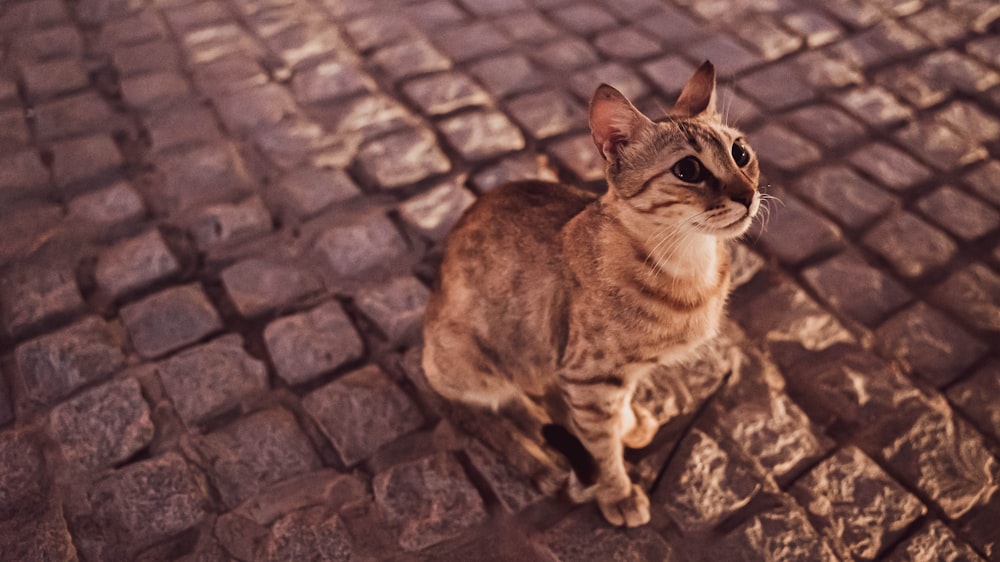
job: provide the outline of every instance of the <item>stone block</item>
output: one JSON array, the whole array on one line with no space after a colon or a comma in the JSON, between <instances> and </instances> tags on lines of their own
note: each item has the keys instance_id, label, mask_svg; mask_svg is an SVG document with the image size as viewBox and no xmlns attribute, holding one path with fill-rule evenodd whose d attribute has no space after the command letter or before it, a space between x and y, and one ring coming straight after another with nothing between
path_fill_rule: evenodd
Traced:
<instances>
[{"instance_id":1,"label":"stone block","mask_svg":"<svg viewBox=\"0 0 1000 562\"><path fill-rule=\"evenodd\" d=\"M84 471L109 467L126 460L150 444L154 435L154 426L150 416L150 409L143 397L138 381L132 377L113 381L91 389L55 407L49 415L49 434L59 445L62 460L75 470Z\"/></svg>"},{"instance_id":2,"label":"stone block","mask_svg":"<svg viewBox=\"0 0 1000 562\"><path fill-rule=\"evenodd\" d=\"M360 194L360 189L343 170L329 167L302 167L290 171L277 182L272 191L283 210L298 218L307 218L323 211L335 203L347 200Z\"/></svg>"},{"instance_id":3,"label":"stone block","mask_svg":"<svg viewBox=\"0 0 1000 562\"><path fill-rule=\"evenodd\" d=\"M241 418L229 426L197 439L192 446L226 506L232 508L260 492L270 485L286 479L319 468L320 461L308 438L302 431L293 415L286 410L279 408L272 408Z\"/></svg>"},{"instance_id":4,"label":"stone block","mask_svg":"<svg viewBox=\"0 0 1000 562\"><path fill-rule=\"evenodd\" d=\"M512 100L508 107L511 114L534 139L543 139L584 127L586 122L586 115L580 104L562 90L546 90L541 92L522 95Z\"/></svg>"},{"instance_id":5,"label":"stone block","mask_svg":"<svg viewBox=\"0 0 1000 562\"><path fill-rule=\"evenodd\" d=\"M164 40L158 40L131 46L118 47L112 51L112 59L121 76L129 76L153 72L168 71L176 71L181 69L181 56L178 48L171 42Z\"/></svg>"},{"instance_id":6,"label":"stone block","mask_svg":"<svg viewBox=\"0 0 1000 562\"><path fill-rule=\"evenodd\" d=\"M1000 161L995 160L991 160L975 168L964 176L966 183L972 187L975 192L996 205L1000 205L1000 171Z\"/></svg>"},{"instance_id":7,"label":"stone block","mask_svg":"<svg viewBox=\"0 0 1000 562\"><path fill-rule=\"evenodd\" d=\"M85 92L39 104L36 108L35 132L38 139L44 141L98 131L107 131L116 126L124 126L125 120L114 113L111 107L96 92L86 91Z\"/></svg>"},{"instance_id":8,"label":"stone block","mask_svg":"<svg viewBox=\"0 0 1000 562\"><path fill-rule=\"evenodd\" d=\"M122 241L102 252L97 261L94 275L98 288L109 297L115 299L177 274L180 270L180 264L167 246L158 230L154 229L136 237Z\"/></svg>"},{"instance_id":9,"label":"stone block","mask_svg":"<svg viewBox=\"0 0 1000 562\"><path fill-rule=\"evenodd\" d=\"M844 550L839 551L843 557L858 560L874 560L899 538L910 524L926 512L925 506L898 483L893 480L874 462L854 447L848 447L825 460L796 482L791 491L805 509L814 525L828 536L831 544Z\"/></svg>"},{"instance_id":10,"label":"stone block","mask_svg":"<svg viewBox=\"0 0 1000 562\"><path fill-rule=\"evenodd\" d=\"M306 312L278 319L268 324L264 331L264 339L278 375L287 383L293 385L310 381L362 356L364 349L364 344L351 322L337 302L331 301Z\"/></svg>"},{"instance_id":11,"label":"stone block","mask_svg":"<svg viewBox=\"0 0 1000 562\"><path fill-rule=\"evenodd\" d=\"M154 154L186 146L204 144L211 144L221 139L221 134L211 111L201 104L183 104L167 110L155 112L146 119L146 124L151 140L151 149Z\"/></svg>"},{"instance_id":12,"label":"stone block","mask_svg":"<svg viewBox=\"0 0 1000 562\"><path fill-rule=\"evenodd\" d=\"M247 258L223 270L220 277L228 295L239 313L245 318L255 317L285 308L302 298L322 291L323 285L319 277L310 270L282 260L264 258Z\"/></svg>"},{"instance_id":13,"label":"stone block","mask_svg":"<svg viewBox=\"0 0 1000 562\"><path fill-rule=\"evenodd\" d=\"M456 26L434 35L434 42L448 58L459 64L475 59L499 53L508 50L511 45L510 40L491 22L476 21L467 25Z\"/></svg>"},{"instance_id":14,"label":"stone block","mask_svg":"<svg viewBox=\"0 0 1000 562\"><path fill-rule=\"evenodd\" d=\"M438 146L433 134L425 129L405 129L363 145L358 153L357 160L360 169L365 177L380 187L388 189L400 187L420 181L434 175L448 172L451 168L451 163Z\"/></svg>"},{"instance_id":15,"label":"stone block","mask_svg":"<svg viewBox=\"0 0 1000 562\"><path fill-rule=\"evenodd\" d=\"M673 549L663 538L648 526L631 529L621 529L610 526L601 517L596 509L578 509L539 537L538 541L548 556L542 559L548 562L584 562L596 560L672 560Z\"/></svg>"},{"instance_id":16,"label":"stone block","mask_svg":"<svg viewBox=\"0 0 1000 562\"><path fill-rule=\"evenodd\" d=\"M678 54L671 54L646 63L641 66L643 72L657 87L661 93L671 98L676 98L687 80L695 71L696 67Z\"/></svg>"},{"instance_id":17,"label":"stone block","mask_svg":"<svg viewBox=\"0 0 1000 562\"><path fill-rule=\"evenodd\" d=\"M913 122L897 132L896 136L900 142L940 171L949 172L960 166L971 164L986 159L989 155L987 149L971 138L956 132L948 126L934 121L921 120Z\"/></svg>"},{"instance_id":18,"label":"stone block","mask_svg":"<svg viewBox=\"0 0 1000 562\"><path fill-rule=\"evenodd\" d=\"M183 35L189 31L210 26L214 24L225 23L232 17L225 4L211 0L206 2L188 3L166 9L163 13L168 24L178 35Z\"/></svg>"},{"instance_id":19,"label":"stone block","mask_svg":"<svg viewBox=\"0 0 1000 562\"><path fill-rule=\"evenodd\" d=\"M106 188L84 194L69 201L68 206L68 214L69 218L104 227L108 227L136 220L144 216L146 212L146 207L140 195L126 181L119 181Z\"/></svg>"},{"instance_id":20,"label":"stone block","mask_svg":"<svg viewBox=\"0 0 1000 562\"><path fill-rule=\"evenodd\" d=\"M510 95L530 90L542 85L545 81L545 77L526 56L518 54L508 54L488 58L476 62L469 67L470 71L496 99L504 98Z\"/></svg>"},{"instance_id":21,"label":"stone block","mask_svg":"<svg viewBox=\"0 0 1000 562\"><path fill-rule=\"evenodd\" d=\"M0 431L0 520L6 520L31 511L31 508L42 504L47 493L47 486L45 474L45 461L38 436L19 430Z\"/></svg>"},{"instance_id":22,"label":"stone block","mask_svg":"<svg viewBox=\"0 0 1000 562\"><path fill-rule=\"evenodd\" d=\"M94 135L82 138L59 142L52 145L53 161L53 177L57 185L64 190L83 185L95 183L119 175L123 160L115 144L109 135Z\"/></svg>"},{"instance_id":23,"label":"stone block","mask_svg":"<svg viewBox=\"0 0 1000 562\"><path fill-rule=\"evenodd\" d=\"M912 119L914 113L910 107L902 104L892 93L878 86L869 86L848 89L836 99L845 109L859 117L870 125L878 127L887 128Z\"/></svg>"},{"instance_id":24,"label":"stone block","mask_svg":"<svg viewBox=\"0 0 1000 562\"><path fill-rule=\"evenodd\" d=\"M207 516L208 492L202 475L192 467L177 453L170 452L160 456L128 465L109 474L94 484L88 493L93 510L94 523L99 526L115 550L131 550L147 546L193 527Z\"/></svg>"},{"instance_id":25,"label":"stone block","mask_svg":"<svg viewBox=\"0 0 1000 562\"><path fill-rule=\"evenodd\" d=\"M125 102L133 108L149 112L164 107L175 104L188 98L193 94L186 78L177 71L160 71L146 74L132 76L122 80L120 85Z\"/></svg>"},{"instance_id":26,"label":"stone block","mask_svg":"<svg viewBox=\"0 0 1000 562\"><path fill-rule=\"evenodd\" d=\"M748 504L756 496L766 488L776 489L774 482L767 483L765 475L757 474L750 465L708 435L694 428L681 442L667 467L652 499L653 503L661 505L685 534L707 531Z\"/></svg>"},{"instance_id":27,"label":"stone block","mask_svg":"<svg viewBox=\"0 0 1000 562\"><path fill-rule=\"evenodd\" d=\"M886 219L867 232L863 240L865 245L877 252L890 263L897 272L905 277L916 278L924 275L931 271L944 267L958 251L957 245L944 233L920 219L916 215L904 211Z\"/></svg>"},{"instance_id":28,"label":"stone block","mask_svg":"<svg viewBox=\"0 0 1000 562\"><path fill-rule=\"evenodd\" d=\"M6 333L16 336L52 318L69 315L82 309L84 305L72 268L69 263L39 263L11 269L0 280L0 313Z\"/></svg>"},{"instance_id":29,"label":"stone block","mask_svg":"<svg viewBox=\"0 0 1000 562\"><path fill-rule=\"evenodd\" d=\"M200 423L234 408L249 396L266 391L268 387L267 369L263 362L252 357L244 351L241 339L235 335L227 335L209 343L182 352L156 365L156 372L174 408L184 423L190 425Z\"/></svg>"},{"instance_id":30,"label":"stone block","mask_svg":"<svg viewBox=\"0 0 1000 562\"><path fill-rule=\"evenodd\" d=\"M925 560L938 560L979 562L983 560L969 545L960 539L947 527L939 521L934 520L925 525L915 534L909 537L894 549L890 555L884 559L888 562L915 562Z\"/></svg>"},{"instance_id":31,"label":"stone block","mask_svg":"<svg viewBox=\"0 0 1000 562\"><path fill-rule=\"evenodd\" d=\"M354 135L366 141L377 141L384 134L401 130L415 133L421 124L410 111L397 100L382 93L375 93L347 98L336 104L313 105L309 107L309 114L320 120L327 129L341 134ZM397 157L393 154L390 158ZM405 150L404 146L399 150Z\"/></svg>"},{"instance_id":32,"label":"stone block","mask_svg":"<svg viewBox=\"0 0 1000 562\"><path fill-rule=\"evenodd\" d=\"M962 380L950 387L947 392L948 398L981 429L996 439L1000 439L1000 410L995 407L995 398L1000 390L1000 364L994 361L980 368L969 377Z\"/></svg>"},{"instance_id":33,"label":"stone block","mask_svg":"<svg viewBox=\"0 0 1000 562\"><path fill-rule=\"evenodd\" d=\"M419 74L450 69L452 65L451 61L444 56L427 41L420 39L414 39L403 43L381 48L372 55L372 61L383 71L394 79L400 79Z\"/></svg>"},{"instance_id":34,"label":"stone block","mask_svg":"<svg viewBox=\"0 0 1000 562\"><path fill-rule=\"evenodd\" d=\"M863 449L878 460L899 479L931 502L949 519L975 523L972 519L982 510L984 515L996 517L993 499L997 491L1000 474L996 460L987 448L983 437L955 414L942 397L935 396L926 401L912 401L878 425L870 427L860 441ZM995 525L987 530L992 536L991 542L997 539Z\"/></svg>"},{"instance_id":35,"label":"stone block","mask_svg":"<svg viewBox=\"0 0 1000 562\"><path fill-rule=\"evenodd\" d=\"M926 216L946 230L963 240L969 241L978 238L995 229L1000 225L1000 213L976 199L950 186L944 186L917 202L917 206Z\"/></svg>"},{"instance_id":36,"label":"stone block","mask_svg":"<svg viewBox=\"0 0 1000 562\"><path fill-rule=\"evenodd\" d=\"M167 154L161 154L153 163L163 174L162 187L144 192L155 208L169 214L174 214L200 204L231 200L251 193L252 184L242 159L231 145L220 143L195 146Z\"/></svg>"},{"instance_id":37,"label":"stone block","mask_svg":"<svg viewBox=\"0 0 1000 562\"><path fill-rule=\"evenodd\" d=\"M786 117L787 122L794 128L825 149L830 149L855 143L866 135L866 130L864 126L848 114L832 106L824 104L816 104L792 111Z\"/></svg>"},{"instance_id":38,"label":"stone block","mask_svg":"<svg viewBox=\"0 0 1000 562\"><path fill-rule=\"evenodd\" d=\"M935 112L935 120L946 125L959 132L963 135L981 143L989 143L1000 135L1000 121L999 121L970 102L956 101Z\"/></svg>"},{"instance_id":39,"label":"stone block","mask_svg":"<svg viewBox=\"0 0 1000 562\"><path fill-rule=\"evenodd\" d=\"M843 28L833 19L816 10L810 10L791 13L785 16L782 20L785 25L803 37L807 46L816 47L830 43L842 37L844 33Z\"/></svg>"},{"instance_id":40,"label":"stone block","mask_svg":"<svg viewBox=\"0 0 1000 562\"><path fill-rule=\"evenodd\" d=\"M222 120L227 129L235 134L247 134L260 127L268 125L274 125L286 117L294 115L297 111L294 100L284 87L274 83L268 83L256 88L248 89L235 92L222 97L216 105Z\"/></svg>"},{"instance_id":41,"label":"stone block","mask_svg":"<svg viewBox=\"0 0 1000 562\"><path fill-rule=\"evenodd\" d=\"M85 88L91 83L80 61L74 58L68 58L42 62L34 62L25 65L21 70L28 98L35 102L53 98L59 95L75 92Z\"/></svg>"},{"instance_id":42,"label":"stone block","mask_svg":"<svg viewBox=\"0 0 1000 562\"><path fill-rule=\"evenodd\" d=\"M939 388L947 385L986 352L986 346L939 312L921 302L891 317L876 332L876 346L883 356L898 360L915 371L918 376Z\"/></svg>"},{"instance_id":43,"label":"stone block","mask_svg":"<svg viewBox=\"0 0 1000 562\"><path fill-rule=\"evenodd\" d=\"M318 122L297 115L287 117L276 123L260 127L252 133L253 143L270 161L283 170L287 170L311 161L323 165L330 165L340 167L346 166L361 141L354 135L336 135L328 133Z\"/></svg>"},{"instance_id":44,"label":"stone block","mask_svg":"<svg viewBox=\"0 0 1000 562\"><path fill-rule=\"evenodd\" d=\"M561 165L568 169L585 182L601 180L605 179L604 166L604 161L599 155L590 134L579 134L558 141L548 146L547 150Z\"/></svg>"},{"instance_id":45,"label":"stone block","mask_svg":"<svg viewBox=\"0 0 1000 562\"><path fill-rule=\"evenodd\" d=\"M120 368L124 362L117 335L111 327L98 317L91 316L60 330L20 344L14 351L14 358L28 397L34 400L48 403L67 395L80 386L108 377Z\"/></svg>"},{"instance_id":46,"label":"stone block","mask_svg":"<svg viewBox=\"0 0 1000 562\"><path fill-rule=\"evenodd\" d=\"M439 453L410 463L395 466L375 476L373 483L376 504L389 524L398 529L399 544L407 551L416 551L455 537L470 527L482 523L487 517L482 499L465 474L460 464L449 453Z\"/></svg>"},{"instance_id":47,"label":"stone block","mask_svg":"<svg viewBox=\"0 0 1000 562\"><path fill-rule=\"evenodd\" d=\"M430 294L428 289L413 276L394 278L384 285L364 287L355 294L354 302L363 314L372 319L389 341L395 345L401 345L415 342L420 336L424 311Z\"/></svg>"},{"instance_id":48,"label":"stone block","mask_svg":"<svg viewBox=\"0 0 1000 562\"><path fill-rule=\"evenodd\" d=\"M572 91L580 98L589 100L600 83L606 83L616 88L630 100L637 100L647 95L651 90L638 74L627 67L613 62L598 65L579 71L572 77L571 82Z\"/></svg>"},{"instance_id":49,"label":"stone block","mask_svg":"<svg viewBox=\"0 0 1000 562\"><path fill-rule=\"evenodd\" d=\"M398 212L405 222L421 234L434 241L441 241L461 217L467 208L475 202L475 196L463 187L460 178L455 180L438 185L423 193L410 198L401 204Z\"/></svg>"},{"instance_id":50,"label":"stone block","mask_svg":"<svg viewBox=\"0 0 1000 562\"><path fill-rule=\"evenodd\" d=\"M585 4L569 6L555 10L549 15L561 26L580 35L589 35L595 32L615 26L617 22L614 16L604 9L595 5Z\"/></svg>"},{"instance_id":51,"label":"stone block","mask_svg":"<svg viewBox=\"0 0 1000 562\"><path fill-rule=\"evenodd\" d=\"M816 97L817 91L798 71L794 61L789 61L768 66L755 71L740 79L740 87L744 90L766 110L776 112L810 101ZM784 154L790 154L792 147L785 147ZM796 156L800 158L805 155L799 148L801 154ZM787 142L796 142L793 138Z\"/></svg>"},{"instance_id":52,"label":"stone block","mask_svg":"<svg viewBox=\"0 0 1000 562\"><path fill-rule=\"evenodd\" d=\"M782 126L774 123L769 123L752 133L751 139L753 147L765 163L774 165L783 170L789 170L796 169L820 160L822 156L822 152L816 145Z\"/></svg>"},{"instance_id":53,"label":"stone block","mask_svg":"<svg viewBox=\"0 0 1000 562\"><path fill-rule=\"evenodd\" d=\"M198 65L193 70L193 80L197 89L213 97L234 93L239 91L257 88L266 84L269 78L259 62L245 53L232 53Z\"/></svg>"},{"instance_id":54,"label":"stone block","mask_svg":"<svg viewBox=\"0 0 1000 562\"><path fill-rule=\"evenodd\" d=\"M77 560L78 554L73 542L73 538L68 528L62 505L56 501L50 501L48 505L33 509L27 509L21 513L19 517L0 522L0 551L6 559L21 562L40 562Z\"/></svg>"},{"instance_id":55,"label":"stone block","mask_svg":"<svg viewBox=\"0 0 1000 562\"><path fill-rule=\"evenodd\" d=\"M294 74L291 84L294 97L300 104L321 103L331 101L345 96L375 89L373 80L357 68L339 60L328 60L311 67L299 70Z\"/></svg>"},{"instance_id":56,"label":"stone block","mask_svg":"<svg viewBox=\"0 0 1000 562\"><path fill-rule=\"evenodd\" d=\"M873 177L884 186L895 192L902 192L930 179L932 175L931 171L904 152L884 143L878 143L865 146L854 152L849 158L852 164L859 170Z\"/></svg>"},{"instance_id":57,"label":"stone block","mask_svg":"<svg viewBox=\"0 0 1000 562\"><path fill-rule=\"evenodd\" d=\"M485 192L511 181L519 181L536 179L546 181L557 181L558 177L548 163L548 159L544 155L526 154L518 154L505 158L494 164L489 165L479 170L472 178L472 184L478 192Z\"/></svg>"},{"instance_id":58,"label":"stone block","mask_svg":"<svg viewBox=\"0 0 1000 562\"><path fill-rule=\"evenodd\" d=\"M626 61L638 61L661 53L662 49L658 40L637 26L605 30L596 36L594 45L607 57Z\"/></svg>"},{"instance_id":59,"label":"stone block","mask_svg":"<svg viewBox=\"0 0 1000 562\"><path fill-rule=\"evenodd\" d=\"M357 559L351 536L338 514L329 515L322 507L291 512L275 522L262 548L262 555L259 560L270 562L296 562L304 560L321 560L327 562L350 562Z\"/></svg>"},{"instance_id":60,"label":"stone block","mask_svg":"<svg viewBox=\"0 0 1000 562\"><path fill-rule=\"evenodd\" d=\"M544 498L543 494L536 488L528 478L514 467L501 455L488 448L477 440L471 440L465 451L473 468L486 483L507 512L513 514L518 512Z\"/></svg>"},{"instance_id":61,"label":"stone block","mask_svg":"<svg viewBox=\"0 0 1000 562\"><path fill-rule=\"evenodd\" d=\"M271 216L262 199L256 195L237 203L222 203L203 207L197 211L189 221L188 231L199 250L206 251L268 233L273 229Z\"/></svg>"},{"instance_id":62,"label":"stone block","mask_svg":"<svg viewBox=\"0 0 1000 562\"><path fill-rule=\"evenodd\" d=\"M776 368L757 356L750 356L722 389L711 409L718 415L716 423L723 434L727 437L748 456L754 459L782 486L794 478L802 469L818 460L834 445L775 382L781 380Z\"/></svg>"},{"instance_id":63,"label":"stone block","mask_svg":"<svg viewBox=\"0 0 1000 562\"><path fill-rule=\"evenodd\" d=\"M98 25L108 21L128 16L142 9L143 3L139 0L83 0L76 5L76 13L81 22L87 24Z\"/></svg>"},{"instance_id":64,"label":"stone block","mask_svg":"<svg viewBox=\"0 0 1000 562\"><path fill-rule=\"evenodd\" d=\"M806 560L821 562L831 562L839 560L830 547L814 529L801 511L785 506L779 506L772 510L763 512L740 525L720 541L714 560L779 560L783 561Z\"/></svg>"},{"instance_id":65,"label":"stone block","mask_svg":"<svg viewBox=\"0 0 1000 562\"><path fill-rule=\"evenodd\" d=\"M101 28L99 44L103 49L108 50L118 46L133 45L156 40L166 39L167 30L155 10L147 9L116 20L105 23Z\"/></svg>"},{"instance_id":66,"label":"stone block","mask_svg":"<svg viewBox=\"0 0 1000 562\"><path fill-rule=\"evenodd\" d=\"M42 202L30 202L26 201L17 206L11 205L18 212L7 212L4 221L0 221L0 237L4 242L0 247L0 260L6 261L16 258L21 258L31 253L43 245L53 234L59 232L64 214L61 205Z\"/></svg>"},{"instance_id":67,"label":"stone block","mask_svg":"<svg viewBox=\"0 0 1000 562\"><path fill-rule=\"evenodd\" d=\"M362 14L346 23L345 30L359 51L368 51L375 48L406 40L412 40L419 36L413 24L404 13L381 13L377 14Z\"/></svg>"},{"instance_id":68,"label":"stone block","mask_svg":"<svg viewBox=\"0 0 1000 562\"><path fill-rule=\"evenodd\" d=\"M562 72L567 72L582 69L600 62L599 56L589 43L581 39L573 37L560 37L538 47L533 58L542 67Z\"/></svg>"},{"instance_id":69,"label":"stone block","mask_svg":"<svg viewBox=\"0 0 1000 562\"><path fill-rule=\"evenodd\" d=\"M803 276L810 287L835 309L855 320L869 326L874 326L888 314L902 306L912 298L912 294L899 283L876 268L868 264L859 256L852 252L845 252L804 271Z\"/></svg>"},{"instance_id":70,"label":"stone block","mask_svg":"<svg viewBox=\"0 0 1000 562\"><path fill-rule=\"evenodd\" d=\"M809 258L833 252L844 246L843 233L836 225L795 198L780 192L777 196L782 203L769 218L766 222L755 223L751 228L761 233L758 241L767 251L784 263L793 264L799 263Z\"/></svg>"},{"instance_id":71,"label":"stone block","mask_svg":"<svg viewBox=\"0 0 1000 562\"><path fill-rule=\"evenodd\" d=\"M83 50L83 39L80 31L75 25L71 25L67 22L35 30L31 32L20 34L14 37L11 43L11 52L26 61L38 61L61 58L82 58Z\"/></svg>"},{"instance_id":72,"label":"stone block","mask_svg":"<svg viewBox=\"0 0 1000 562\"><path fill-rule=\"evenodd\" d=\"M0 155L0 200L6 201L32 195L45 193L49 188L50 182L48 170L44 167L37 151L27 149Z\"/></svg>"},{"instance_id":73,"label":"stone block","mask_svg":"<svg viewBox=\"0 0 1000 562\"><path fill-rule=\"evenodd\" d=\"M967 323L977 329L995 332L1000 331L1000 277L989 268L980 263L974 263L950 276L933 290L932 298Z\"/></svg>"},{"instance_id":74,"label":"stone block","mask_svg":"<svg viewBox=\"0 0 1000 562\"><path fill-rule=\"evenodd\" d=\"M425 420L415 403L377 366L368 366L344 376L309 394L303 400L304 407L336 449L345 465L352 466L367 458L383 446L421 427Z\"/></svg>"},{"instance_id":75,"label":"stone block","mask_svg":"<svg viewBox=\"0 0 1000 562\"><path fill-rule=\"evenodd\" d=\"M5 11L0 18L0 29L5 31L17 28L25 29L45 27L65 22L70 18L65 5L55 0L43 0L35 4L16 4L5 7Z\"/></svg>"},{"instance_id":76,"label":"stone block","mask_svg":"<svg viewBox=\"0 0 1000 562\"><path fill-rule=\"evenodd\" d=\"M394 225L388 218L382 215L361 216L356 222L338 225L323 231L314 241L313 250L336 278L358 278L366 272L375 270L388 269L401 272L399 261L408 251L407 245Z\"/></svg>"},{"instance_id":77,"label":"stone block","mask_svg":"<svg viewBox=\"0 0 1000 562\"><path fill-rule=\"evenodd\" d=\"M0 110L0 147L6 152L11 152L24 147L30 143L30 133L25 118L23 110L19 108L5 110Z\"/></svg>"},{"instance_id":78,"label":"stone block","mask_svg":"<svg viewBox=\"0 0 1000 562\"><path fill-rule=\"evenodd\" d=\"M199 285L190 284L165 290L123 307L119 313L128 332L134 348L143 358L155 358L197 341L220 329L222 325L218 314Z\"/></svg>"},{"instance_id":79,"label":"stone block","mask_svg":"<svg viewBox=\"0 0 1000 562\"><path fill-rule=\"evenodd\" d=\"M794 192L805 196L847 228L856 230L867 226L899 206L898 200L859 175L848 167L831 166L819 169L804 176L796 182Z\"/></svg>"},{"instance_id":80,"label":"stone block","mask_svg":"<svg viewBox=\"0 0 1000 562\"><path fill-rule=\"evenodd\" d=\"M443 72L426 76L418 77L405 83L402 91L426 114L434 116L446 114L465 107L480 106L487 106L490 102L489 94L466 75L458 72Z\"/></svg>"}]
</instances>

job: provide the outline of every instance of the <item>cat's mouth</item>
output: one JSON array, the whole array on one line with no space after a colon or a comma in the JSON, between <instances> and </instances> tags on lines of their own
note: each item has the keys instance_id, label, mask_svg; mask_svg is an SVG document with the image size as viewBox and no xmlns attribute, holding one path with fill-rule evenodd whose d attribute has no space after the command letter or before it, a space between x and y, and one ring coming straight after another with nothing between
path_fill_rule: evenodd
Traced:
<instances>
[{"instance_id":1,"label":"cat's mouth","mask_svg":"<svg viewBox=\"0 0 1000 562\"><path fill-rule=\"evenodd\" d=\"M754 218L748 211L737 219L730 222L721 224L699 224L698 226L708 233L716 236L725 237L734 237L739 236L746 232Z\"/></svg>"}]
</instances>

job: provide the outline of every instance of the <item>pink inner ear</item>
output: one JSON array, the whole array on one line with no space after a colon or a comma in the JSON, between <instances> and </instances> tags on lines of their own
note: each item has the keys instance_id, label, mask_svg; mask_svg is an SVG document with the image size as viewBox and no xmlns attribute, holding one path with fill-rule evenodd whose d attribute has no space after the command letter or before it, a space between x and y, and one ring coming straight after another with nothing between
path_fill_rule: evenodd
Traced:
<instances>
[{"instance_id":1,"label":"pink inner ear","mask_svg":"<svg viewBox=\"0 0 1000 562\"><path fill-rule=\"evenodd\" d=\"M611 99L595 99L592 105L590 113L590 123L595 144L605 159L610 159L622 144L630 139L633 134L638 120L633 110L623 100Z\"/></svg>"}]
</instances>

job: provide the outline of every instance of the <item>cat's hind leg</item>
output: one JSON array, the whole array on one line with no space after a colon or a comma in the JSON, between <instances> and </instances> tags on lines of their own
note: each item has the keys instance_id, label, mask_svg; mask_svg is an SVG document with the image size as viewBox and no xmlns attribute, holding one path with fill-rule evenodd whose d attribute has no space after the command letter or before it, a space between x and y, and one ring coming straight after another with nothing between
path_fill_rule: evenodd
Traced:
<instances>
[{"instance_id":1,"label":"cat's hind leg","mask_svg":"<svg viewBox=\"0 0 1000 562\"><path fill-rule=\"evenodd\" d=\"M442 331L425 338L422 365L427 381L436 392L447 399L465 404L489 409L495 413L503 406L511 402L521 400L521 392L512 382L498 372L497 368L470 336L456 334L451 331Z\"/></svg>"},{"instance_id":2,"label":"cat's hind leg","mask_svg":"<svg viewBox=\"0 0 1000 562\"><path fill-rule=\"evenodd\" d=\"M654 438L659 428L659 423L652 413L642 406L635 404L626 404L623 408L623 435L622 439L625 446L634 449L640 449L648 445Z\"/></svg>"}]
</instances>

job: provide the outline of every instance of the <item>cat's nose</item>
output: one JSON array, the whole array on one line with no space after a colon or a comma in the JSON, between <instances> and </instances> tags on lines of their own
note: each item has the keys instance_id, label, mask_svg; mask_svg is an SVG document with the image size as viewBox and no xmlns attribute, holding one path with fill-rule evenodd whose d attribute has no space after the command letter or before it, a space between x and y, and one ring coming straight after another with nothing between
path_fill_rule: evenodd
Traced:
<instances>
[{"instance_id":1,"label":"cat's nose","mask_svg":"<svg viewBox=\"0 0 1000 562\"><path fill-rule=\"evenodd\" d=\"M752 204L754 195L753 191L748 190L735 193L731 193L730 198L734 201L743 205L749 209Z\"/></svg>"}]
</instances>

